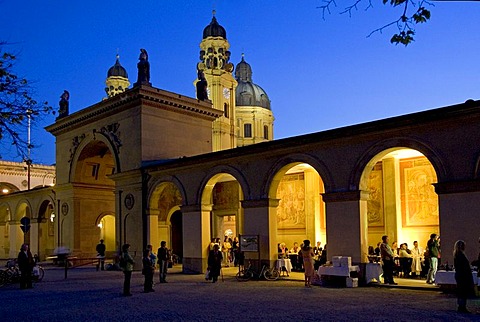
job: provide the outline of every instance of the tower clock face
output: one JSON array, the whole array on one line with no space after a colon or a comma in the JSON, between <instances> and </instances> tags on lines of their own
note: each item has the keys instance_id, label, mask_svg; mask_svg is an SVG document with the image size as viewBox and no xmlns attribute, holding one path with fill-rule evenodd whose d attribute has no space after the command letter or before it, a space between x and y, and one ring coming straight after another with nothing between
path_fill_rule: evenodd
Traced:
<instances>
[{"instance_id":1,"label":"tower clock face","mask_svg":"<svg viewBox=\"0 0 480 322\"><path fill-rule=\"evenodd\" d=\"M230 97L230 90L228 88L224 88L223 90L223 94L224 98L229 99Z\"/></svg>"}]
</instances>

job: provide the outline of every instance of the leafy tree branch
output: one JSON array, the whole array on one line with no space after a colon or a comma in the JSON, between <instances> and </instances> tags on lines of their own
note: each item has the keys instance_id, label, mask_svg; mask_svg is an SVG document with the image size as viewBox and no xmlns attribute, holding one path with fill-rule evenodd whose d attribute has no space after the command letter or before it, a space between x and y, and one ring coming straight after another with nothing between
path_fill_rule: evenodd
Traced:
<instances>
[{"instance_id":1,"label":"leafy tree branch","mask_svg":"<svg viewBox=\"0 0 480 322\"><path fill-rule=\"evenodd\" d=\"M384 5L389 5L395 8L398 7L402 9L398 19L385 24L385 25L372 31L372 32L366 36L369 37L377 32L382 33L386 29L393 26L397 26L398 32L393 34L390 40L391 44L402 44L406 46L414 41L415 29L416 25L427 22L431 16L431 12L424 6L428 5L433 6L433 4L426 0L382 0ZM358 11L359 6L365 4L365 11L373 7L372 0L355 0L352 4L344 8L339 14L347 14L351 17L353 11ZM325 14L331 14L333 8L337 8L337 4L335 0L322 0L322 5L316 8L322 10L322 18L325 19Z\"/></svg>"},{"instance_id":2,"label":"leafy tree branch","mask_svg":"<svg viewBox=\"0 0 480 322\"><path fill-rule=\"evenodd\" d=\"M39 103L33 97L34 90L30 83L27 79L18 76L14 71L16 59L16 55L4 49L8 44L4 42L0 42L0 146L2 146L2 151L10 151L12 148L16 150L16 154L26 160L28 159L28 150L34 146L29 144L25 134L28 126L28 119L33 122L44 116L54 112L51 106L46 102Z\"/></svg>"}]
</instances>

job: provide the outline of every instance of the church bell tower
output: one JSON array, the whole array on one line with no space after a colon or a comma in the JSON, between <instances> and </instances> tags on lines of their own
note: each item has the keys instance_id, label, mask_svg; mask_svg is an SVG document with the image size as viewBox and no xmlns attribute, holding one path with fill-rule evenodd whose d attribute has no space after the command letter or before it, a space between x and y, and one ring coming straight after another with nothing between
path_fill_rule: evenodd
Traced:
<instances>
[{"instance_id":1,"label":"church bell tower","mask_svg":"<svg viewBox=\"0 0 480 322\"><path fill-rule=\"evenodd\" d=\"M203 34L203 38L200 44L200 61L197 65L197 71L202 71L208 85L207 87L208 99L211 100L214 108L223 112L223 115L213 122L212 147L212 151L216 151L234 148L237 146L236 137L237 129L235 123L236 119L235 110L235 93L237 82L233 76L234 65L229 62L230 58L229 43L227 40L225 29L219 25L215 16L215 11L213 11L213 16L209 25L205 27ZM195 80L195 85L199 81Z\"/></svg>"}]
</instances>

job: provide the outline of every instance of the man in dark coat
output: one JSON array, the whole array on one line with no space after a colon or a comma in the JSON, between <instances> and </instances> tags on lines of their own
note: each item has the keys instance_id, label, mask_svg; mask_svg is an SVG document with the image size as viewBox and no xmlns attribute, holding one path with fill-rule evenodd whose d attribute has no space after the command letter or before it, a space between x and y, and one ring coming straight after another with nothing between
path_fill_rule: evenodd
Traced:
<instances>
[{"instance_id":1,"label":"man in dark coat","mask_svg":"<svg viewBox=\"0 0 480 322\"><path fill-rule=\"evenodd\" d=\"M208 261L208 270L210 271L209 276L209 278L213 280L213 284L214 283L218 280L218 276L220 275L221 266L223 259L222 253L219 250L219 245L215 244L213 248L214 249L209 252Z\"/></svg>"},{"instance_id":2,"label":"man in dark coat","mask_svg":"<svg viewBox=\"0 0 480 322\"><path fill-rule=\"evenodd\" d=\"M31 253L29 250L28 244L23 244L19 253L17 261L21 273L20 282L20 289L32 288L32 270L34 265L34 261Z\"/></svg>"},{"instance_id":3,"label":"man in dark coat","mask_svg":"<svg viewBox=\"0 0 480 322\"><path fill-rule=\"evenodd\" d=\"M466 309L467 298L468 298L474 295L474 285L471 267L469 262L464 252L465 250L465 243L463 240L459 240L455 243L454 250L454 256L455 278L457 285L457 296L458 312L463 313L471 313Z\"/></svg>"},{"instance_id":4,"label":"man in dark coat","mask_svg":"<svg viewBox=\"0 0 480 322\"><path fill-rule=\"evenodd\" d=\"M106 247L106 246L103 239L101 239L99 245L98 243L96 247L97 255L98 259L99 257L99 262L96 267L97 272L98 271L100 267L103 272L104 268Z\"/></svg>"}]
</instances>

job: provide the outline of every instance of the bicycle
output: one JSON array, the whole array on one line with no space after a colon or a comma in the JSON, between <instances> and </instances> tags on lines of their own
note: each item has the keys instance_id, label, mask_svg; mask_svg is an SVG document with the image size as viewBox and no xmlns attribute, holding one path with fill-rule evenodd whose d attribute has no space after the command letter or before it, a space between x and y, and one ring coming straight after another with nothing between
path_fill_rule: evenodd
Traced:
<instances>
[{"instance_id":1,"label":"bicycle","mask_svg":"<svg viewBox=\"0 0 480 322\"><path fill-rule=\"evenodd\" d=\"M250 261L248 268L247 266L247 268L240 271L236 274L236 279L239 281L247 281L253 278L258 279L264 278L268 281L272 281L277 280L280 276L280 274L278 270L274 267L271 268L266 265L263 265L259 273L254 267L253 268Z\"/></svg>"},{"instance_id":2,"label":"bicycle","mask_svg":"<svg viewBox=\"0 0 480 322\"><path fill-rule=\"evenodd\" d=\"M15 259L7 261L6 268L8 268L4 270L0 270L0 287L6 284L11 284L16 283L20 281L21 273L19 269L18 265ZM45 273L43 267L42 267L36 263L32 270L32 282L40 282L43 278Z\"/></svg>"}]
</instances>

